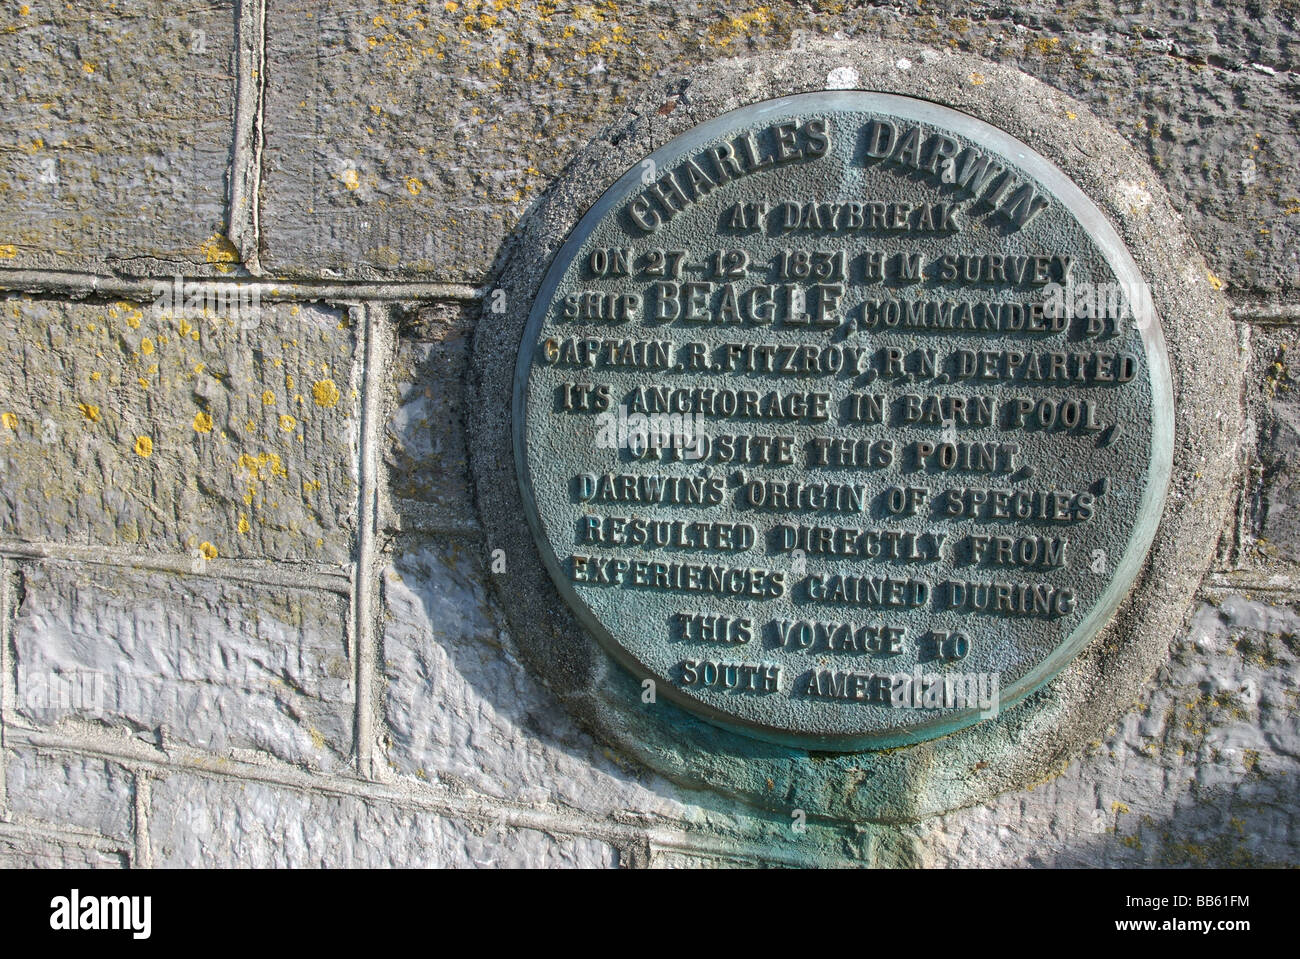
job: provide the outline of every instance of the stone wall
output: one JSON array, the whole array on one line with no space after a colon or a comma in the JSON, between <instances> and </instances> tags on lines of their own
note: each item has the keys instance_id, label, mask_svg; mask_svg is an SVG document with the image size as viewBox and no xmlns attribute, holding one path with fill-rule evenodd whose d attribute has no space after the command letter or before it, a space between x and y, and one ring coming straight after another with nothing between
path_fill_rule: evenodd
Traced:
<instances>
[{"instance_id":1,"label":"stone wall","mask_svg":"<svg viewBox=\"0 0 1300 959\"><path fill-rule=\"evenodd\" d=\"M0 296L0 865L520 865L667 866L832 863L884 865L1293 865L1299 862L1300 680L1300 406L1289 369L1300 319L1300 196L1296 3L1167 0L1144 12L1136 4L838 3L775 4L435 2L264 0L94 9L33 1L1 12ZM1248 416L1236 502L1191 617L1144 697L1083 755L1036 787L915 824L888 826L766 813L664 780L590 738L520 664L494 598L490 556L472 503L463 418L471 339L503 240L585 142L648 90L668 109L690 109L691 66L754 51L797 50L813 36L916 42L1012 65L1081 100L1147 157L1233 302ZM206 316L176 309L176 278L209 284Z\"/></svg>"}]
</instances>

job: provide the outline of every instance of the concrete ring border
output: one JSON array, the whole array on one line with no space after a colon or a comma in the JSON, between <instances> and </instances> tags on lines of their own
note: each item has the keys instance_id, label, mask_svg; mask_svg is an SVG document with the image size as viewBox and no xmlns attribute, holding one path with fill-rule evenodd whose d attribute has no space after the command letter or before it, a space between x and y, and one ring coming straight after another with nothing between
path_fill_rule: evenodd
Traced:
<instances>
[{"instance_id":1,"label":"concrete ring border","mask_svg":"<svg viewBox=\"0 0 1300 959\"><path fill-rule=\"evenodd\" d=\"M1154 174L1121 137L1077 101L1019 71L973 57L902 44L808 41L794 51L718 62L686 76L658 81L579 154L504 243L475 334L465 413L476 500L488 550L504 549L508 571L491 578L523 660L585 726L616 749L683 785L712 790L767 808L856 821L905 822L983 801L995 794L1047 779L1132 704L1162 661L1212 558L1235 475L1240 426L1240 372L1236 335L1221 294ZM1110 219L1151 288L1172 368L1176 418L1172 474L1159 526L1143 569L1113 618L1051 682L998 717L935 740L883 751L823 753L765 743L709 724L664 701L643 704L640 683L587 634L556 591L525 521L512 450L511 398L519 345L536 294L553 256L590 206L626 171L677 135L718 115L761 100L831 89L854 89L927 99L974 116L1028 143L1070 177Z\"/></svg>"}]
</instances>

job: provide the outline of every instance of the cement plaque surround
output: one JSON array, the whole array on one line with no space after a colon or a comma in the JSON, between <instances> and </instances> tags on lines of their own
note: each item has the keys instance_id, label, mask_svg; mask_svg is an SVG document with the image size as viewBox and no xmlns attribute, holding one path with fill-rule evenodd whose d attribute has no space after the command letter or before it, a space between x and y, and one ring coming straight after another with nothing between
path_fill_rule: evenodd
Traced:
<instances>
[{"instance_id":1,"label":"cement plaque surround","mask_svg":"<svg viewBox=\"0 0 1300 959\"><path fill-rule=\"evenodd\" d=\"M1224 301L1183 223L1140 155L1083 104L1013 69L978 58L909 44L808 40L796 52L723 60L685 76L655 79L573 159L503 246L476 330L466 406L475 495L494 595L509 630L502 636L558 701L615 752L674 780L777 811L786 818L792 810L879 822L911 821L1049 777L1130 707L1163 661L1215 550L1229 502L1240 434L1238 341ZM1164 508L1153 503L1154 539L1113 614L1036 689L1014 704L1003 686L998 714L937 735L934 729L903 731L901 748L880 748L882 728L804 736L775 723L746 723L675 695L661 677L654 702L646 702L644 682L654 674L609 641L564 595L555 559L572 555L577 534L558 518L578 505L570 492L557 503L556 544L534 534L520 481L515 414L522 344L546 341L529 322L554 267L583 221L626 174L631 198L643 192L642 163L676 140L735 111L799 94L833 99L847 76L858 92L888 94L938 104L1030 147L1059 171L1060 187L1008 158L1059 197L1072 188L1089 200L1099 222L1080 219L1080 243L1108 232L1119 237L1149 287L1156 329L1164 333L1176 418ZM763 339L774 326L740 324L696 333L672 322L657 325L656 340ZM941 163L939 180L927 170L903 171L895 188L947 203ZM765 547L744 561L719 552L726 565L768 565L792 576L794 557ZM705 418L714 433L776 432L787 425ZM1125 424L1119 441L1144 445L1134 462L1158 463L1158 448ZM1122 582L1121 556L1105 550L1108 573L1092 574L1093 554L1083 557L1089 575ZM853 392L902 392L899 383L853 383ZM570 380L594 382L609 371L573 365ZM567 414L594 438L598 412ZM886 335L848 326L840 345ZM996 299L952 288L925 299ZM879 525L867 513L862 522L806 521L805 525L865 527ZM590 544L595 556L629 551L626 544ZM600 585L623 600L651 590ZM919 296L898 284L883 284L892 300ZM852 240L858 252L875 243L866 228ZM628 513L623 503L594 506L590 512ZM619 461L619 473L646 470L645 464ZM680 652L669 668L688 656L688 644L669 640ZM748 466L747 474L777 476L770 467ZM806 380L805 392L817 389L820 377L781 377ZM961 484L1001 486L982 475ZM958 440L980 428L954 424ZM895 672L886 662L856 672ZM974 673L959 662L934 668ZM572 447L565 455L588 456L594 450ZM640 324L631 320L609 327L630 331ZM943 392L917 382L913 393ZM956 381L946 391L977 392ZM843 620L866 619L847 606ZM859 268L857 302L866 299ZM1140 544L1136 525L1124 535ZM1115 269L1109 258L1098 278Z\"/></svg>"}]
</instances>

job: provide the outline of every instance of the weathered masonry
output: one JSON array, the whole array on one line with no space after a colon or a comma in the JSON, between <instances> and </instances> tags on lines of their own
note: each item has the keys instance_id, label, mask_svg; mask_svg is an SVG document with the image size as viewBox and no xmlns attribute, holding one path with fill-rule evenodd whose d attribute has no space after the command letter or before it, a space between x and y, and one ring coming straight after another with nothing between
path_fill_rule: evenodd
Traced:
<instances>
[{"instance_id":1,"label":"weathered masonry","mask_svg":"<svg viewBox=\"0 0 1300 959\"><path fill-rule=\"evenodd\" d=\"M1108 2L1092 10L756 6L727 13L689 4L320 4L261 0L93 14L30 2L5 13L0 297L0 864L189 865L1259 865L1296 864L1297 535L1293 465L1300 451L1289 358L1300 317L1293 10L1264 2L1244 18L1209 0L1178 0L1137 15Z\"/></svg>"}]
</instances>

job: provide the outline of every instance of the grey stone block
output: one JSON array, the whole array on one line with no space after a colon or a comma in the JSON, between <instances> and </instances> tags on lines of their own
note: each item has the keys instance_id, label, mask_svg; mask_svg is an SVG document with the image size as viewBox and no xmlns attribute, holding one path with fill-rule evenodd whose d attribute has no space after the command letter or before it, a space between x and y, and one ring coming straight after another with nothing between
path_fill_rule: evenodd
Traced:
<instances>
[{"instance_id":1,"label":"grey stone block","mask_svg":"<svg viewBox=\"0 0 1300 959\"><path fill-rule=\"evenodd\" d=\"M1300 616L1292 603L1271 604L1235 594L1199 607L1186 634L1175 645L1171 659L1137 705L1103 740L1091 745L1084 756L1033 790L1003 794L982 807L961 810L904 830L917 838L923 864L950 866L1190 866L1247 867L1290 865L1300 862L1300 816L1293 799L1293 784L1300 767L1293 745L1300 730L1294 714L1300 697Z\"/></svg>"},{"instance_id":2,"label":"grey stone block","mask_svg":"<svg viewBox=\"0 0 1300 959\"><path fill-rule=\"evenodd\" d=\"M0 830L0 869L80 869L84 868L123 869L130 865L129 856L123 851L106 851L51 837L6 834Z\"/></svg>"},{"instance_id":3,"label":"grey stone block","mask_svg":"<svg viewBox=\"0 0 1300 959\"><path fill-rule=\"evenodd\" d=\"M22 567L20 601L13 623L18 715L43 727L70 716L101 723L159 743L178 742L219 753L253 750L293 763L333 770L346 766L353 747L354 703L352 669L345 640L346 600L335 595L174 574L44 563ZM63 698L50 692L72 688Z\"/></svg>"},{"instance_id":4,"label":"grey stone block","mask_svg":"<svg viewBox=\"0 0 1300 959\"><path fill-rule=\"evenodd\" d=\"M471 824L380 801L325 794L311 794L257 782L235 782L173 774L153 784L154 811L148 827L155 864L165 867L214 867L285 868L332 867L369 868L480 868L609 867L619 864L616 849L596 839L557 835L499 825Z\"/></svg>"},{"instance_id":5,"label":"grey stone block","mask_svg":"<svg viewBox=\"0 0 1300 959\"><path fill-rule=\"evenodd\" d=\"M164 2L123 5L98 13L63 4L16 4L7 11L0 39L0 60L7 64L0 84L0 268L120 270L140 274L153 270L183 269L188 274L228 274L237 267L234 250L227 241L227 177L234 137L235 71L235 14L232 3L207 1L180 7Z\"/></svg>"},{"instance_id":6,"label":"grey stone block","mask_svg":"<svg viewBox=\"0 0 1300 959\"><path fill-rule=\"evenodd\" d=\"M1297 357L1297 337L1291 329L1264 329L1252 331L1252 359L1247 378L1247 398L1253 414L1249 422L1256 434L1257 452L1256 468L1247 479L1247 511L1253 522L1249 554L1257 561L1300 562L1300 393L1293 370Z\"/></svg>"},{"instance_id":7,"label":"grey stone block","mask_svg":"<svg viewBox=\"0 0 1300 959\"><path fill-rule=\"evenodd\" d=\"M582 732L558 703L518 662L504 633L496 628L482 581L486 572L484 559L473 552L482 546L409 542L384 574L385 619L383 628L384 714L389 734L387 759L397 772L416 781L460 785L492 797L536 804L559 804L599 815L624 810L667 816L680 816L686 808L666 781L620 763Z\"/></svg>"},{"instance_id":8,"label":"grey stone block","mask_svg":"<svg viewBox=\"0 0 1300 959\"><path fill-rule=\"evenodd\" d=\"M278 305L190 318L150 304L63 303L22 298L7 301L0 322L6 346L0 353L0 537L82 545L117 546L205 558L236 557L342 563L350 561L355 523L358 372L354 334L341 312L314 306Z\"/></svg>"},{"instance_id":9,"label":"grey stone block","mask_svg":"<svg viewBox=\"0 0 1300 959\"><path fill-rule=\"evenodd\" d=\"M464 388L473 324L471 308L458 304L443 304L421 310L415 321L402 329L390 375L389 413L386 424L384 454L388 478L388 500L395 517L403 528L476 529L477 524L469 491L469 470L463 418Z\"/></svg>"},{"instance_id":10,"label":"grey stone block","mask_svg":"<svg viewBox=\"0 0 1300 959\"><path fill-rule=\"evenodd\" d=\"M1300 202L1290 174L1300 135L1290 121L1297 83L1294 68L1295 17L1284 5L1264 2L1245 17L1228 0L1183 0L1139 10L1110 0L1067 12L1041 1L1015 6L938 0L912 15L889 5L741 5L719 12L704 3L642 2L546 10L475 3L445 4L403 15L379 0L328 10L306 0L272 0L268 16L269 58L297 66L275 77L268 90L263 215L266 265L296 275L417 276L478 282L486 277L502 240L534 198L642 88L661 89L662 112L691 107L691 70L724 57L795 47L809 34L923 43L939 50L959 50L1019 68L1088 103L1149 159L1197 233L1219 281L1244 290L1293 290L1300 286Z\"/></svg>"},{"instance_id":11,"label":"grey stone block","mask_svg":"<svg viewBox=\"0 0 1300 959\"><path fill-rule=\"evenodd\" d=\"M87 829L106 837L130 840L133 827L134 784L132 775L119 765L98 758L44 753L23 749L5 753L5 781L8 811L23 818L38 820L57 826L69 826Z\"/></svg>"}]
</instances>

